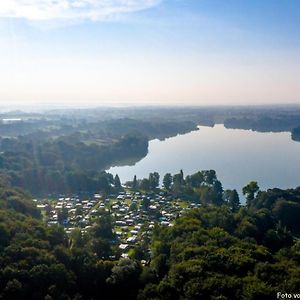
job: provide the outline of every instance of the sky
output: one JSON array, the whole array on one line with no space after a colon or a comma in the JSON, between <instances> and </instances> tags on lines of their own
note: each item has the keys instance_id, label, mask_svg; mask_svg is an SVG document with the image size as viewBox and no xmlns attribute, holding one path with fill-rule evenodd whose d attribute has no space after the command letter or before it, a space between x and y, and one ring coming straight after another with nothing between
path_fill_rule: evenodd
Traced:
<instances>
[{"instance_id":1,"label":"sky","mask_svg":"<svg viewBox=\"0 0 300 300\"><path fill-rule=\"evenodd\" d=\"M0 0L0 105L97 105L143 105L147 104L178 105L205 105L300 104L300 0Z\"/></svg>"}]
</instances>

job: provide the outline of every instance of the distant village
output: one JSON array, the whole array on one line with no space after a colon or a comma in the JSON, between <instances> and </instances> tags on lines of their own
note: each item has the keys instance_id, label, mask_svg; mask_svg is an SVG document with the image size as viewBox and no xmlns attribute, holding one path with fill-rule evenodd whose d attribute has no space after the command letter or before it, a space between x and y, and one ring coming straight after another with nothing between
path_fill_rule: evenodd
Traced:
<instances>
[{"instance_id":1,"label":"distant village","mask_svg":"<svg viewBox=\"0 0 300 300\"><path fill-rule=\"evenodd\" d=\"M60 224L64 226L66 233L70 234L75 228L79 228L82 233L86 233L95 223L95 221L103 211L109 212L112 218L113 231L116 238L116 243L120 250L122 257L128 257L128 252L140 244L146 239L151 239L151 235L156 223L165 226L172 226L175 219L182 215L182 213L190 209L199 207L200 204L174 199L172 195L164 191L147 193L129 190L110 195L106 198L102 195L97 193L87 199L78 196L68 197L61 197L57 199L35 199L38 208L41 209L45 221L49 226Z\"/></svg>"}]
</instances>

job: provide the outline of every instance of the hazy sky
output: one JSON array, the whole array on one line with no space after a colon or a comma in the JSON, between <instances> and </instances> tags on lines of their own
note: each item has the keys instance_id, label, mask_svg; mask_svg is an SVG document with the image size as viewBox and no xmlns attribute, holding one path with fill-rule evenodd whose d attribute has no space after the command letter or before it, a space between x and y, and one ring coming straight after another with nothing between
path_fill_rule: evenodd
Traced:
<instances>
[{"instance_id":1,"label":"hazy sky","mask_svg":"<svg viewBox=\"0 0 300 300\"><path fill-rule=\"evenodd\" d=\"M65 103L70 104L154 104L243 104L300 103L300 0L0 0L0 105L21 104Z\"/></svg>"}]
</instances>

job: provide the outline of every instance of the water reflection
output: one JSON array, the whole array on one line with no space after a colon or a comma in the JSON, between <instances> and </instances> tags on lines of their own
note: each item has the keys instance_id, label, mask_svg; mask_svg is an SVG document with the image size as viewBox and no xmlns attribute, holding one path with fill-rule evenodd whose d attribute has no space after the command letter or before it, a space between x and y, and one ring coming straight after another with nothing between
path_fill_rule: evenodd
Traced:
<instances>
[{"instance_id":1,"label":"water reflection","mask_svg":"<svg viewBox=\"0 0 300 300\"><path fill-rule=\"evenodd\" d=\"M122 181L132 180L134 174L139 178L148 177L149 172L157 171L162 175L168 172L172 173L177 173L180 169L184 170L185 175L194 173L199 170L210 169L216 170L218 177L223 184L224 188L235 188L239 190L247 183L252 180L256 180L262 189L277 187L284 188L300 186L300 143L292 141L289 132L277 133L260 133L247 130L231 129L227 129L222 125L216 125L214 128L201 126L199 131L197 131L167 139L164 141L154 140L150 142L148 155L133 166L112 167L108 171L114 174L118 173Z\"/></svg>"}]
</instances>

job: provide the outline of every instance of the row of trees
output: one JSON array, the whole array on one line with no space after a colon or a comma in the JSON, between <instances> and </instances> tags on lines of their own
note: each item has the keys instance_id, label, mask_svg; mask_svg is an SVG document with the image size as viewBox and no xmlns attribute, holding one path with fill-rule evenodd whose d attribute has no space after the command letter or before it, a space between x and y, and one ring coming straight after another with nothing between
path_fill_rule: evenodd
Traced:
<instances>
[{"instance_id":1,"label":"row of trees","mask_svg":"<svg viewBox=\"0 0 300 300\"><path fill-rule=\"evenodd\" d=\"M187 200L191 200L205 204L221 205L226 202L232 206L234 210L238 209L240 204L238 194L236 190L228 190L224 191L221 183L217 178L216 172L213 170L208 170L200 171L194 174L185 177L182 170L177 174L172 175L171 173L165 174L162 180L162 186L164 190L176 197L180 197ZM155 191L159 190L160 184L160 176L157 172L149 173L149 177L139 180L138 181L135 175L133 181L127 182L126 185L134 190Z\"/></svg>"}]
</instances>

